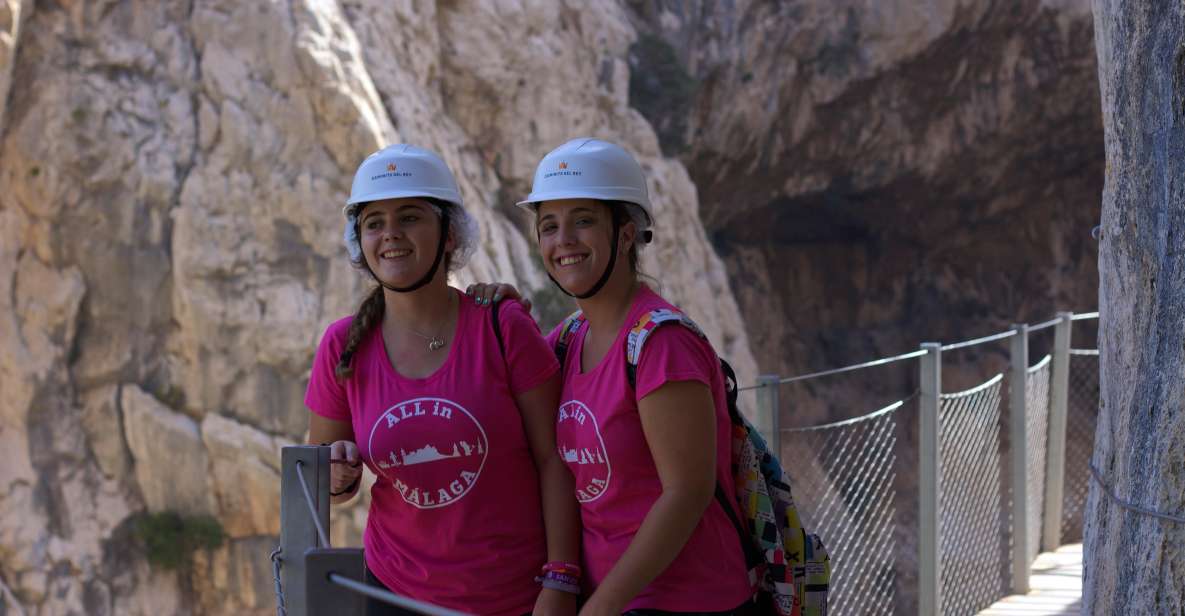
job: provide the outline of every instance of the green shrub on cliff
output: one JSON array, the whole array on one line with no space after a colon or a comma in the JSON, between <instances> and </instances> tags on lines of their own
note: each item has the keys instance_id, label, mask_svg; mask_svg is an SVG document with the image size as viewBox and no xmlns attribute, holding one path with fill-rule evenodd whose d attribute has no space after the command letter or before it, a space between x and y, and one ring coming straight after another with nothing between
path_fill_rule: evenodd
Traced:
<instances>
[{"instance_id":1,"label":"green shrub on cliff","mask_svg":"<svg viewBox=\"0 0 1185 616\"><path fill-rule=\"evenodd\" d=\"M176 569L188 564L194 551L198 549L213 549L219 547L225 539L223 528L217 520L209 516L184 516L172 510L158 513L143 513L134 522L134 534L144 549L148 560L151 565L169 569Z\"/></svg>"}]
</instances>

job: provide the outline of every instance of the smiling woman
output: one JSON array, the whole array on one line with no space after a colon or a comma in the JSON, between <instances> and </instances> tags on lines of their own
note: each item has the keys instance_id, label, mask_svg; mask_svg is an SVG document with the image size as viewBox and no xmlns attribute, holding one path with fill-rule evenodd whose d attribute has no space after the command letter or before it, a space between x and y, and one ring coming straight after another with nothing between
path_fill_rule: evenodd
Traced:
<instances>
[{"instance_id":1,"label":"smiling woman","mask_svg":"<svg viewBox=\"0 0 1185 616\"><path fill-rule=\"evenodd\" d=\"M677 309L638 280L637 247L651 240L651 209L643 170L629 153L616 145L593 139L576 139L550 152L538 165L531 194L518 205L535 212L537 237L544 267L557 287L576 298L581 311L553 330L548 338L560 359L563 384L556 442L573 476L584 523L583 552L586 590L591 592L581 611L582 616L677 613L747 614L756 609L741 544L729 516L737 513L731 502L712 498L717 490L735 494L731 469L732 439L721 366L711 345L691 327L658 327L662 315L678 314ZM627 364L627 349L638 354ZM639 345L648 338L644 353Z\"/></svg>"},{"instance_id":2,"label":"smiling woman","mask_svg":"<svg viewBox=\"0 0 1185 616\"><path fill-rule=\"evenodd\" d=\"M448 271L456 243L454 230L447 228L451 217L443 207L423 198L398 198L371 202L362 207L359 219L362 249L366 266L377 281L385 287L395 291L410 291L426 284L434 277L442 259Z\"/></svg>"},{"instance_id":3,"label":"smiling woman","mask_svg":"<svg viewBox=\"0 0 1185 616\"><path fill-rule=\"evenodd\" d=\"M578 521L571 476L560 459L554 438L559 386L557 361L527 311L517 304L490 311L447 284L447 271L462 264L477 235L450 170L436 154L414 146L396 145L372 154L358 167L345 213L344 236L351 262L378 282L354 316L331 323L319 343L306 394L310 443L331 443L331 459L349 462L331 465L331 499L338 504L353 499L360 483L362 464L376 475L364 539L368 581L411 598L470 613L518 616L530 612L569 616L575 613L575 594L551 587L541 588L533 578L546 567L570 564L577 557ZM382 615L388 607L376 603L367 612Z\"/></svg>"}]
</instances>

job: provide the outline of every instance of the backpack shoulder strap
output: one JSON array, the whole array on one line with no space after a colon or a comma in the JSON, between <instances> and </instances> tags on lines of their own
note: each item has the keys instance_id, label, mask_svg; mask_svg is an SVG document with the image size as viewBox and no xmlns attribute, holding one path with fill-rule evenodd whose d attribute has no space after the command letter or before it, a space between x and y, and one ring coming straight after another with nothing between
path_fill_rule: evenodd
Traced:
<instances>
[{"instance_id":1,"label":"backpack shoulder strap","mask_svg":"<svg viewBox=\"0 0 1185 616\"><path fill-rule=\"evenodd\" d=\"M562 371L572 336L586 320L582 312L578 310L570 315L562 322L559 335L556 340L554 350L559 361Z\"/></svg>"},{"instance_id":2,"label":"backpack shoulder strap","mask_svg":"<svg viewBox=\"0 0 1185 616\"><path fill-rule=\"evenodd\" d=\"M500 302L494 302L491 306L491 314L493 330L499 346L500 353L504 359L505 357L505 346L500 324L499 310Z\"/></svg>"},{"instance_id":3,"label":"backpack shoulder strap","mask_svg":"<svg viewBox=\"0 0 1185 616\"><path fill-rule=\"evenodd\" d=\"M636 387L636 370L644 344L652 332L664 323L678 323L696 333L700 337L706 340L706 336L695 322L680 311L664 308L652 310L641 317L630 330L625 344L627 377L631 387Z\"/></svg>"}]
</instances>

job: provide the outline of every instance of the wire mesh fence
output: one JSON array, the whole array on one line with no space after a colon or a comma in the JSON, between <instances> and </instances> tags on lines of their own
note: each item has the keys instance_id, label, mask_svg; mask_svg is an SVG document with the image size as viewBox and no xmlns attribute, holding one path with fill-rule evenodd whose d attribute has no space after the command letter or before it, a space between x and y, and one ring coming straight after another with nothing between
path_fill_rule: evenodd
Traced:
<instances>
[{"instance_id":1,"label":"wire mesh fence","mask_svg":"<svg viewBox=\"0 0 1185 616\"><path fill-rule=\"evenodd\" d=\"M903 404L846 422L781 431L783 459L795 460L790 473L806 526L821 533L831 550L833 571L831 614L915 614L923 589L919 577L924 554L918 553L920 526L917 433L922 406L911 396ZM1013 523L1008 392L1012 371L964 391L940 395L938 407L938 593L943 613L970 614L983 610L1013 591L1013 536L1021 527ZM1026 517L1027 561L1031 563L1041 551L1054 365L1059 359L1044 354L1065 322L1061 317L1030 329L1049 331L1033 345L1044 356L1022 372L1025 412L1025 458L1022 476L1027 497ZM1088 487L1088 462L1091 454L1098 403L1097 350L1071 350L1069 375L1062 545L1080 541L1082 512ZM1004 333L941 347L944 352L1004 340L1016 333ZM1089 319L1074 336L1090 337L1096 315L1078 315L1074 321ZM956 367L954 382L967 380Z\"/></svg>"},{"instance_id":2,"label":"wire mesh fence","mask_svg":"<svg viewBox=\"0 0 1185 616\"><path fill-rule=\"evenodd\" d=\"M1092 456L1099 402L1099 359L1097 355L1075 353L1070 356L1066 432L1066 453L1061 534L1063 544L1082 542L1083 532L1083 516L1090 479L1088 465Z\"/></svg>"},{"instance_id":3,"label":"wire mesh fence","mask_svg":"<svg viewBox=\"0 0 1185 616\"><path fill-rule=\"evenodd\" d=\"M795 498L805 525L825 538L832 562L832 579L828 613L840 616L852 614L893 614L897 606L897 551L893 533L899 526L895 504L897 468L896 446L899 417L905 404L912 401L911 397L862 417L819 426L781 430L781 446L788 450L802 452L788 471L792 480Z\"/></svg>"},{"instance_id":4,"label":"wire mesh fence","mask_svg":"<svg viewBox=\"0 0 1185 616\"><path fill-rule=\"evenodd\" d=\"M943 612L955 614L974 614L1008 593L1007 501L1004 497L1001 479L1000 426L1003 375L998 375L979 386L962 392L941 395L939 410L939 558L941 563L940 584Z\"/></svg>"},{"instance_id":5,"label":"wire mesh fence","mask_svg":"<svg viewBox=\"0 0 1185 616\"><path fill-rule=\"evenodd\" d=\"M1028 561L1032 562L1040 552L1045 486L1045 480L1050 402L1050 390L1051 356L1047 355L1035 365L1029 368L1025 385L1026 411L1026 474L1028 554Z\"/></svg>"}]
</instances>

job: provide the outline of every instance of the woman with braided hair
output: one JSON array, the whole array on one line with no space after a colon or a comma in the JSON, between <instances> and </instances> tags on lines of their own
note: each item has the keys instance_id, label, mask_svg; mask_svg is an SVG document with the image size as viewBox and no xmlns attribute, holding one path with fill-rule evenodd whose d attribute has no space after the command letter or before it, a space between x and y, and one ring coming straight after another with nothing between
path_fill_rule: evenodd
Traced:
<instances>
[{"instance_id":1,"label":"woman with braided hair","mask_svg":"<svg viewBox=\"0 0 1185 616\"><path fill-rule=\"evenodd\" d=\"M453 174L435 153L410 145L394 145L372 154L358 167L346 207L344 237L352 264L378 282L354 315L331 323L322 337L313 363L306 399L310 414L309 442L332 443L331 501L345 503L358 492L363 464L376 475L364 538L368 581L411 598L470 613L519 616L525 613L575 615L577 586L552 573L542 589L535 578L541 570L565 571L578 557L579 525L571 474L558 455L554 434L559 394L558 362L530 316L517 302L492 310L448 285L446 272L463 264L476 238L475 224L465 210Z\"/></svg>"}]
</instances>

